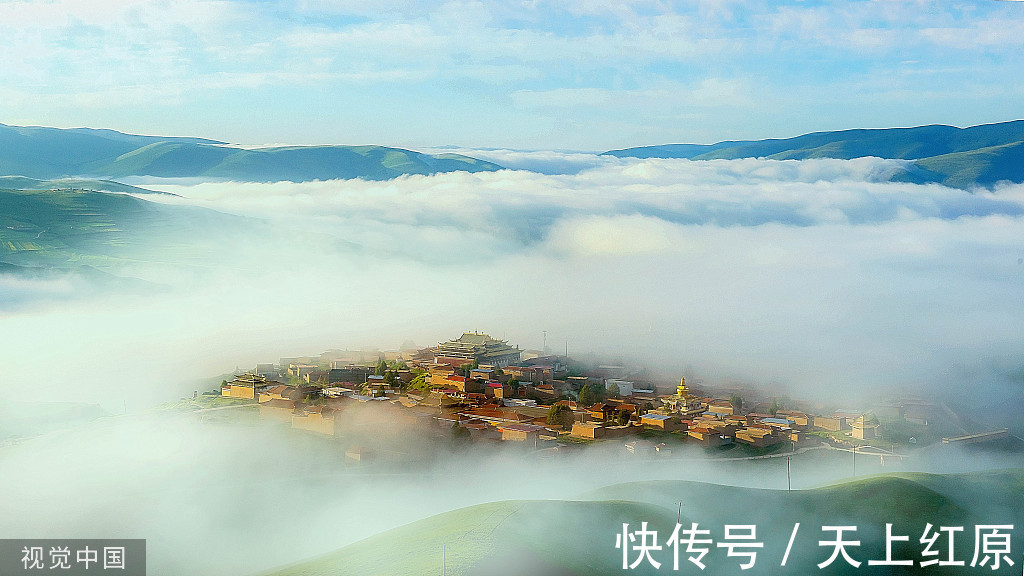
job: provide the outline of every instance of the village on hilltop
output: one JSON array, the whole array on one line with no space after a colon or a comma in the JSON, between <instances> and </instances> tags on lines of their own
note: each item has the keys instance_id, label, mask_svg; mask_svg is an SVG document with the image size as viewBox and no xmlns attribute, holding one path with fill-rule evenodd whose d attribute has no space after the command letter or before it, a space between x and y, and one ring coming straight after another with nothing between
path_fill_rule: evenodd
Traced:
<instances>
[{"instance_id":1,"label":"village on hilltop","mask_svg":"<svg viewBox=\"0 0 1024 576\"><path fill-rule=\"evenodd\" d=\"M896 447L930 443L977 443L1007 438L1007 430L970 431L946 405L917 398L903 398L862 409L821 409L807 402L765 397L751 389L715 390L688 385L684 377L673 388L636 378L627 367L613 365L579 366L569 358L540 351L525 351L483 333L471 332L433 347L395 352L363 351L328 351L318 357L282 358L278 364L262 364L221 384L220 397L247 400L258 406L259 419L284 422L292 428L327 436L340 435L349 410L365 403L381 410L393 424L418 424L464 442L517 442L539 449L555 449L609 439L621 439L633 454L668 455L681 443L722 450L743 446L752 454L792 451L821 444L848 449L866 448L896 457ZM355 459L367 458L367 451L356 448L349 456Z\"/></svg>"}]
</instances>

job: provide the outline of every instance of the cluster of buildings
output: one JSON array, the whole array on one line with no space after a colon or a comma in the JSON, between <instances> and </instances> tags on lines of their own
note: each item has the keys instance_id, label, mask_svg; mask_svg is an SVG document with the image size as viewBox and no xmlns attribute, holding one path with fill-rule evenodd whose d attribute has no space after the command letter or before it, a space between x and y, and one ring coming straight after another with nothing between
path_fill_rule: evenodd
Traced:
<instances>
[{"instance_id":1,"label":"cluster of buildings","mask_svg":"<svg viewBox=\"0 0 1024 576\"><path fill-rule=\"evenodd\" d=\"M709 397L691 391L683 378L673 394L660 394L653 385L629 379L625 367L600 365L581 374L569 374L566 358L525 351L482 333L469 332L434 347L392 354L390 359L377 353L328 352L333 357L283 359L279 365L259 365L253 373L242 374L221 387L222 396L256 400L261 419L286 421L291 427L327 435L339 434L345 426L347 410L371 404L394 423L432 427L440 435L458 429L466 437L477 440L528 442L535 446L554 445L559 438L600 439L625 437L649 430L679 433L675 437L709 448L735 443L761 448L784 444L799 447L819 442L821 434L811 434L814 430L843 434L865 441L879 437L879 422L872 414L859 411L839 411L821 415L756 405L749 411L741 411L742 401ZM378 374L381 359L396 361L385 375ZM573 418L550 419L555 405ZM632 450L647 451L645 441L629 443ZM584 403L579 399L598 390L597 401ZM651 446L654 451L669 450L664 444ZM275 378L291 381L287 385Z\"/></svg>"},{"instance_id":2,"label":"cluster of buildings","mask_svg":"<svg viewBox=\"0 0 1024 576\"><path fill-rule=\"evenodd\" d=\"M682 378L674 395L658 395L652 400L646 398L643 405L650 409L643 410L635 399L626 404L610 400L583 409L580 421L573 426L572 435L595 439L620 436L644 429L678 432L688 441L705 447L712 448L734 443L763 448L786 443L796 448L817 443L818 437L806 433L815 428L813 416L794 410L778 410L774 413L749 412L743 413L729 400L693 394ZM628 412L630 418L618 417L623 411Z\"/></svg>"}]
</instances>

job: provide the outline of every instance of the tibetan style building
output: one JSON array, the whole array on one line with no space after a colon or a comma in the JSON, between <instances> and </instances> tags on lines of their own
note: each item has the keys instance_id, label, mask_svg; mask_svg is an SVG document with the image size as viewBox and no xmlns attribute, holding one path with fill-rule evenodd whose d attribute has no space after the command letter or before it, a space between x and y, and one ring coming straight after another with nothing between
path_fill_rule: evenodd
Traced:
<instances>
[{"instance_id":1,"label":"tibetan style building","mask_svg":"<svg viewBox=\"0 0 1024 576\"><path fill-rule=\"evenodd\" d=\"M517 347L513 348L507 341L494 339L488 335L474 332L475 333L465 333L458 339L442 343L434 348L434 362L438 364L445 364L456 367L465 364L471 364L475 362L480 365L490 365L498 367L503 367L521 360L521 350Z\"/></svg>"}]
</instances>

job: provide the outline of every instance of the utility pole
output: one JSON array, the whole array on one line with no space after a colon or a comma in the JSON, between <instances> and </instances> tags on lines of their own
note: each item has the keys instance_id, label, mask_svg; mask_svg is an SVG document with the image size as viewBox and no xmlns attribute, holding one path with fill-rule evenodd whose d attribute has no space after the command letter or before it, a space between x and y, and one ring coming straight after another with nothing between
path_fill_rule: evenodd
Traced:
<instances>
[{"instance_id":1,"label":"utility pole","mask_svg":"<svg viewBox=\"0 0 1024 576\"><path fill-rule=\"evenodd\" d=\"M788 492L791 492L791 457L787 456L787 478Z\"/></svg>"},{"instance_id":2,"label":"utility pole","mask_svg":"<svg viewBox=\"0 0 1024 576\"><path fill-rule=\"evenodd\" d=\"M853 446L853 475L855 478L857 474L856 469L856 462L857 446Z\"/></svg>"},{"instance_id":3,"label":"utility pole","mask_svg":"<svg viewBox=\"0 0 1024 576\"><path fill-rule=\"evenodd\" d=\"M677 511L677 524L679 524L681 517L681 513L682 501L679 501L678 504L679 505Z\"/></svg>"}]
</instances>

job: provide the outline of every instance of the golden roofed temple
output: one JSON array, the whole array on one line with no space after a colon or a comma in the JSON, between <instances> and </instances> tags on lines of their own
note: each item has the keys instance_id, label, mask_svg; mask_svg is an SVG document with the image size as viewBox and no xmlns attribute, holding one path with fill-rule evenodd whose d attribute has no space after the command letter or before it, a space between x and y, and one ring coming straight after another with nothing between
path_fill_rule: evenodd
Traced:
<instances>
[{"instance_id":1,"label":"golden roofed temple","mask_svg":"<svg viewBox=\"0 0 1024 576\"><path fill-rule=\"evenodd\" d=\"M466 332L460 338L441 343L433 349L435 363L457 366L475 363L503 367L521 360L521 350L517 347L510 346L507 341L495 339L486 334L475 332Z\"/></svg>"},{"instance_id":2,"label":"golden roofed temple","mask_svg":"<svg viewBox=\"0 0 1024 576\"><path fill-rule=\"evenodd\" d=\"M677 389L676 395L680 398L685 399L689 395L688 388L685 382L685 377L680 377L680 384Z\"/></svg>"}]
</instances>

